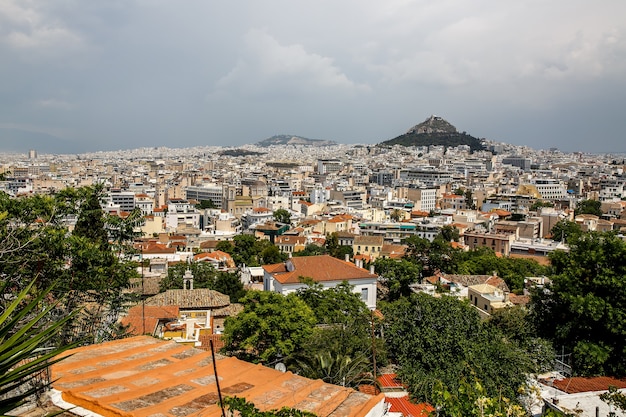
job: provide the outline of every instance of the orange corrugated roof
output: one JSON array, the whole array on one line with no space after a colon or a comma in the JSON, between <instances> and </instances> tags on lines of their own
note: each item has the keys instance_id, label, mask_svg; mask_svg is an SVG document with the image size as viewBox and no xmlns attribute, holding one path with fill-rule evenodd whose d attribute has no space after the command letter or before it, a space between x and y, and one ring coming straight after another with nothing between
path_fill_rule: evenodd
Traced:
<instances>
[{"instance_id":1,"label":"orange corrugated roof","mask_svg":"<svg viewBox=\"0 0 626 417\"><path fill-rule=\"evenodd\" d=\"M380 375L377 379L378 383L381 388L406 388L397 377L398 374L392 373L390 374L386 374Z\"/></svg>"},{"instance_id":2,"label":"orange corrugated roof","mask_svg":"<svg viewBox=\"0 0 626 417\"><path fill-rule=\"evenodd\" d=\"M53 387L61 392L64 400L73 404L107 417L145 417L157 415L164 417L219 417L221 413L210 352L205 351L171 341L162 341L145 335L72 349L66 353L70 357L52 366ZM361 393L349 388L328 384L320 380L310 380L290 372L282 373L271 368L244 362L233 357L223 358L218 355L216 363L222 394L226 396L237 396L252 402L262 411L291 407L312 412L319 417L335 416L340 417L364 417L384 401L384 394L373 396Z\"/></svg>"},{"instance_id":3,"label":"orange corrugated roof","mask_svg":"<svg viewBox=\"0 0 626 417\"><path fill-rule=\"evenodd\" d=\"M601 391L608 390L609 386L614 386L621 389L626 387L626 379L620 379L604 376L599 377L575 377L553 381L554 387L560 390L571 394L575 393L595 391Z\"/></svg>"},{"instance_id":4,"label":"orange corrugated roof","mask_svg":"<svg viewBox=\"0 0 626 417\"><path fill-rule=\"evenodd\" d=\"M388 397L384 400L390 404L389 412L400 412L405 417L425 417L429 416L431 412L435 411L435 408L430 405L426 403L415 404L411 402L407 396L398 398Z\"/></svg>"}]
</instances>

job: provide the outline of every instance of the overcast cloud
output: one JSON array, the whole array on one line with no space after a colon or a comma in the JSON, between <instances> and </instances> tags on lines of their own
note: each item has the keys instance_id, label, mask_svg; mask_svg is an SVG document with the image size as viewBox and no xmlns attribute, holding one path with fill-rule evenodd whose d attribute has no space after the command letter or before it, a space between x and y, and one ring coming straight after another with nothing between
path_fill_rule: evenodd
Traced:
<instances>
[{"instance_id":1,"label":"overcast cloud","mask_svg":"<svg viewBox=\"0 0 626 417\"><path fill-rule=\"evenodd\" d=\"M256 142L276 134L291 134L346 143L376 143L396 136L435 113L474 136L537 148L557 147L565 151L626 152L626 2L622 0L519 0L515 2L492 0L342 0L231 0L224 2L201 0L168 1L152 0L0 0L0 151L32 144L35 137L44 151L75 152L156 146L237 145ZM16 143L16 137L31 139Z\"/></svg>"}]
</instances>

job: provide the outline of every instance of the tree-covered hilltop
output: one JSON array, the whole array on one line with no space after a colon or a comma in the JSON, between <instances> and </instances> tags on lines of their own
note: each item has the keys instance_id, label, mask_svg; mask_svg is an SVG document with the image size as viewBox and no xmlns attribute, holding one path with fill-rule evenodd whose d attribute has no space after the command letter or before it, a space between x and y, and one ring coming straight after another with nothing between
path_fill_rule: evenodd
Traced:
<instances>
[{"instance_id":1,"label":"tree-covered hilltop","mask_svg":"<svg viewBox=\"0 0 626 417\"><path fill-rule=\"evenodd\" d=\"M423 122L411 128L404 134L392 139L380 143L379 146L391 146L395 145L412 146L433 146L456 147L461 145L465 145L470 147L471 152L479 151L485 149L483 145L479 139L470 135L465 132L458 132L454 126L442 118L435 116L431 116Z\"/></svg>"}]
</instances>

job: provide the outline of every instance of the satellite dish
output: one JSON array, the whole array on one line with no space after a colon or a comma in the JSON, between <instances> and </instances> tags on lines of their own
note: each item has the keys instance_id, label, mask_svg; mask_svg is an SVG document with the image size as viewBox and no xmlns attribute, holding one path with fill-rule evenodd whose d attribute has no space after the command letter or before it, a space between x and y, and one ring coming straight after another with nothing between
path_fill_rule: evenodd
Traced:
<instances>
[{"instance_id":1,"label":"satellite dish","mask_svg":"<svg viewBox=\"0 0 626 417\"><path fill-rule=\"evenodd\" d=\"M283 373L284 373L288 370L287 369L284 363L280 362L275 365L275 370L279 371Z\"/></svg>"}]
</instances>

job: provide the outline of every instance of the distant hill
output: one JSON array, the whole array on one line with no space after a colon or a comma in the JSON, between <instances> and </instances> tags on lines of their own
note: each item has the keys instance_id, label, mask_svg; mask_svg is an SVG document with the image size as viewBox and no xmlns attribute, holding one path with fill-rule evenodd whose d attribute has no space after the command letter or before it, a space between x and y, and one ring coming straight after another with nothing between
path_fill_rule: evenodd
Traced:
<instances>
[{"instance_id":1,"label":"distant hill","mask_svg":"<svg viewBox=\"0 0 626 417\"><path fill-rule=\"evenodd\" d=\"M383 142L378 145L385 146L399 145L408 146L436 146L455 147L461 145L466 145L470 147L471 152L485 149L480 140L464 132L460 133L455 127L444 119L433 115L421 123L412 127L404 134L392 139Z\"/></svg>"},{"instance_id":2,"label":"distant hill","mask_svg":"<svg viewBox=\"0 0 626 417\"><path fill-rule=\"evenodd\" d=\"M29 131L16 128L12 128L0 127L0 152L19 153L27 153L29 149L35 149L39 154L47 153L58 154L79 153L85 151L86 146L45 133Z\"/></svg>"},{"instance_id":3,"label":"distant hill","mask_svg":"<svg viewBox=\"0 0 626 417\"><path fill-rule=\"evenodd\" d=\"M244 149L236 148L234 149L228 149L218 152L218 154L226 156L258 156L263 155L266 153L252 151Z\"/></svg>"},{"instance_id":4,"label":"distant hill","mask_svg":"<svg viewBox=\"0 0 626 417\"><path fill-rule=\"evenodd\" d=\"M256 143L256 145L262 147L266 147L274 145L296 145L319 146L328 146L335 145L338 143L333 141L328 140L310 139L302 137L297 136L285 135L276 135Z\"/></svg>"}]
</instances>

